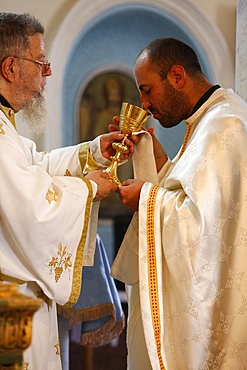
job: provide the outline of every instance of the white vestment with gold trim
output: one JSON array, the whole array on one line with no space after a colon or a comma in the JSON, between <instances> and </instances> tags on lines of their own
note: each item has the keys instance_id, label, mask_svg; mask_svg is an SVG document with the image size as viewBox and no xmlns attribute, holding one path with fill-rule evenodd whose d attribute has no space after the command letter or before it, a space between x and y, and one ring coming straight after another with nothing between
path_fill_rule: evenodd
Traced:
<instances>
[{"instance_id":1,"label":"white vestment with gold trim","mask_svg":"<svg viewBox=\"0 0 247 370\"><path fill-rule=\"evenodd\" d=\"M0 110L0 166L1 180L0 203L0 280L18 283L21 293L31 296L43 298L44 302L40 310L35 313L33 321L33 328L32 345L24 352L24 370L61 370L57 324L57 315L56 304L70 306L76 303L81 290L81 284L82 266L93 265L97 226L98 203L91 203L98 187L95 183L83 177L79 153L82 146L78 145L54 150L49 153L40 153L36 151L35 143L18 135L14 127Z\"/></svg>"},{"instance_id":2,"label":"white vestment with gold trim","mask_svg":"<svg viewBox=\"0 0 247 370\"><path fill-rule=\"evenodd\" d=\"M149 175L146 169L150 159L154 168L151 146L148 139L149 133L140 138L139 149L134 160L135 168L135 177L146 181L142 189L139 204L139 212L135 214L113 266L112 271L113 276L127 283L129 307L128 330L128 370L164 369L169 370L243 370L247 368L247 220L247 106L233 91L220 88L185 122L190 129L190 135L184 152L172 161L168 161L158 175L153 172Z\"/></svg>"}]
</instances>

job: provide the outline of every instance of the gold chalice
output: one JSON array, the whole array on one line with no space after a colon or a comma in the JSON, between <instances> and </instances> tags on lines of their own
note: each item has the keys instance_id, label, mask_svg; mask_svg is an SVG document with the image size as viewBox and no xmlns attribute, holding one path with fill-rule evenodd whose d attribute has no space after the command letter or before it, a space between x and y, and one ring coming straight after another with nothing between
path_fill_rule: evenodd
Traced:
<instances>
[{"instance_id":1,"label":"gold chalice","mask_svg":"<svg viewBox=\"0 0 247 370\"><path fill-rule=\"evenodd\" d=\"M112 162L109 166L104 172L111 172L111 176L110 180L118 186L122 185L117 175L117 168L120 161L121 154L128 153L129 150L127 145L125 143L126 138L132 135L132 133L137 132L141 130L148 119L150 115L147 111L137 106L133 105L129 103L123 102L120 113L120 120L119 127L121 132L125 135L121 142L115 142L111 145L116 151L115 155L111 157Z\"/></svg>"}]
</instances>

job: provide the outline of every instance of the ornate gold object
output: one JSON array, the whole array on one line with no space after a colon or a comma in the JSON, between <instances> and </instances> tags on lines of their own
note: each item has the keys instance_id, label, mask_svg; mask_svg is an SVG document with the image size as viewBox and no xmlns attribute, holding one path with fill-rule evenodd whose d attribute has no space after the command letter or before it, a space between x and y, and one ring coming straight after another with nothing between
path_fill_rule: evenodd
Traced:
<instances>
[{"instance_id":1,"label":"ornate gold object","mask_svg":"<svg viewBox=\"0 0 247 370\"><path fill-rule=\"evenodd\" d=\"M112 161L110 165L104 172L111 172L111 181L115 183L118 187L122 185L117 175L117 171L118 163L121 162L121 154L128 153L129 150L127 145L125 145L125 141L127 137L132 135L132 133L140 131L143 127L150 116L150 114L145 110L139 107L123 101L120 113L120 122L119 124L120 130L125 136L121 142L113 142L112 147L116 150L116 154L111 158Z\"/></svg>"},{"instance_id":2,"label":"ornate gold object","mask_svg":"<svg viewBox=\"0 0 247 370\"><path fill-rule=\"evenodd\" d=\"M23 295L18 292L16 284L4 284L0 281L0 370L8 369L9 370L22 370L22 352L30 345L32 336L32 318L35 311L39 309L43 301L40 299L34 299Z\"/></svg>"}]
</instances>

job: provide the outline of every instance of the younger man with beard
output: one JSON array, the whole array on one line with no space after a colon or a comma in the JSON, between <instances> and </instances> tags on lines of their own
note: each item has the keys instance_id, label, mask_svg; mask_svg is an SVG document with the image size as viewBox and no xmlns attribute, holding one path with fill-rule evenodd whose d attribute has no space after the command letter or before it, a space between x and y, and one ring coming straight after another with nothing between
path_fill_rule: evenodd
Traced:
<instances>
[{"instance_id":1,"label":"younger man with beard","mask_svg":"<svg viewBox=\"0 0 247 370\"><path fill-rule=\"evenodd\" d=\"M56 304L71 306L77 301L80 291L82 266L93 264L97 224L97 213L100 200L118 189L109 179L109 174L100 171L105 167L95 162L91 153L95 153L105 164L114 153L111 145L113 141L122 139L123 135L116 133L104 135L89 144L83 144L55 150L50 153L38 153L33 142L18 135L15 124L14 114L21 110L41 125L46 114L41 108L44 104L44 90L47 77L51 75L50 63L45 60L46 55L43 35L44 29L39 21L27 14L0 13L0 58L1 62L0 83L0 163L1 182L0 203L0 280L18 283L22 293L37 297L42 297L44 301L42 308L35 314L33 330L33 344L25 351L23 367L32 370L61 370L60 356L56 352L58 338ZM129 141L130 153L133 153L133 143Z\"/></svg>"},{"instance_id":2,"label":"younger man with beard","mask_svg":"<svg viewBox=\"0 0 247 370\"><path fill-rule=\"evenodd\" d=\"M184 120L187 130L181 149L173 160L169 159L155 136L145 132L139 139L133 162L136 178L125 181L119 190L120 197L123 203L136 212L112 269L114 277L127 283L128 301L128 330L127 334L128 356L128 370L175 369L191 370L214 369L221 370L232 369L247 369L247 276L246 272L247 258L247 203L247 104L231 90L212 84L203 73L196 54L190 46L175 38L162 38L153 41L143 49L137 57L134 69L136 83L139 89L142 107L147 110L166 128L174 127Z\"/></svg>"}]
</instances>

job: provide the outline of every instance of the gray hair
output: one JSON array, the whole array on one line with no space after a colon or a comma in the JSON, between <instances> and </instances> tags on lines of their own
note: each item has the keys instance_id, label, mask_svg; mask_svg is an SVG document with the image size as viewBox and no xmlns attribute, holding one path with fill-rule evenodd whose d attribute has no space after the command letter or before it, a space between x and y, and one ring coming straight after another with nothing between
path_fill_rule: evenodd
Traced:
<instances>
[{"instance_id":1,"label":"gray hair","mask_svg":"<svg viewBox=\"0 0 247 370\"><path fill-rule=\"evenodd\" d=\"M44 28L40 21L33 16L27 13L19 14L3 12L0 12L0 60L3 61L7 56L23 55L23 52L27 51L29 47L29 37L34 35L38 33L44 35Z\"/></svg>"}]
</instances>

